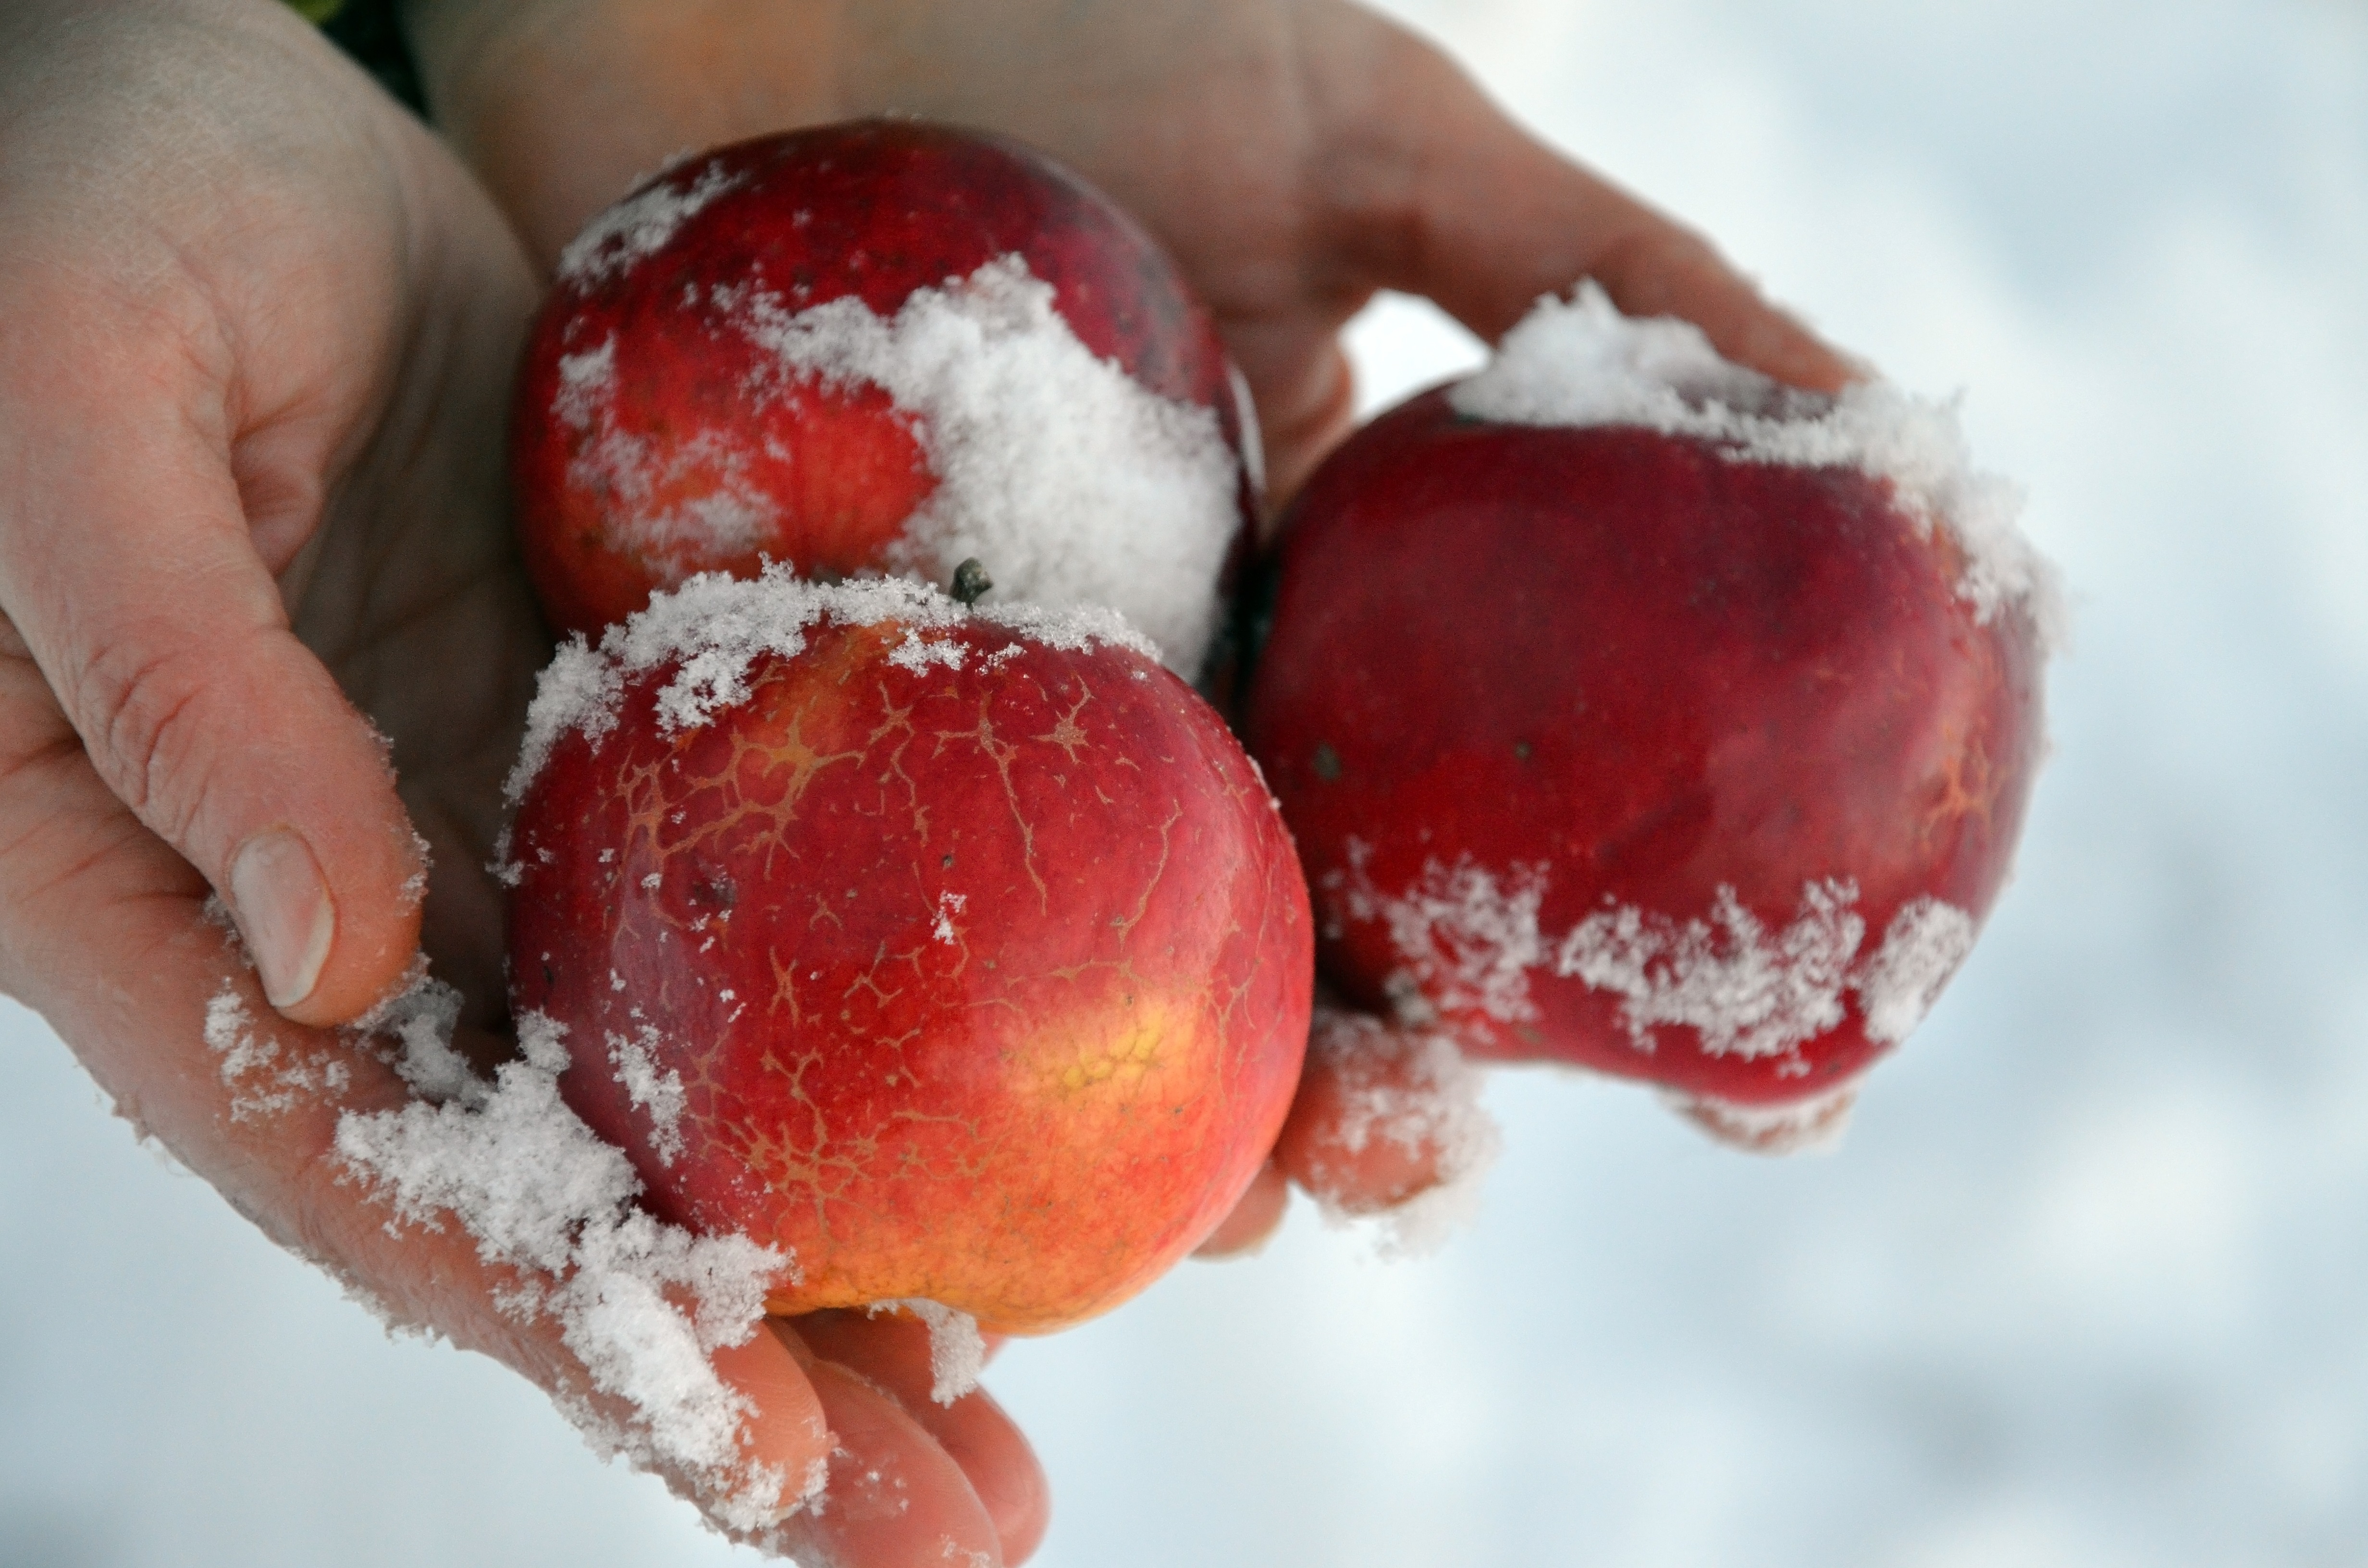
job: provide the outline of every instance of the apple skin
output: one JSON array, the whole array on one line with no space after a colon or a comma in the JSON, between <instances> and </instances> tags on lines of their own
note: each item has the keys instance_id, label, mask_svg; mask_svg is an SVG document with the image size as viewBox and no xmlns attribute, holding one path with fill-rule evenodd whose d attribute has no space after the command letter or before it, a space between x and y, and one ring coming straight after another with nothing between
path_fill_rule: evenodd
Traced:
<instances>
[{"instance_id":1,"label":"apple skin","mask_svg":"<svg viewBox=\"0 0 2368 1568\"><path fill-rule=\"evenodd\" d=\"M924 634L961 646L962 668L892 665L905 625L814 625L797 656L760 655L746 699L699 727L665 732L653 707L675 664L626 678L616 726L596 741L564 735L526 790L513 827L512 1003L563 1023L574 1059L562 1093L594 1131L629 1152L661 1219L790 1248L801 1278L777 1284L768 1307L782 1314L920 1297L971 1313L990 1332L1040 1333L1094 1315L1146 1285L1216 1226L1257 1174L1289 1111L1312 1006L1312 926L1303 875L1270 798L1218 715L1167 670L1125 649L1050 647L979 619ZM633 1096L614 1053L621 1040L682 1087L671 1131Z\"/></svg>"},{"instance_id":2,"label":"apple skin","mask_svg":"<svg viewBox=\"0 0 2368 1568\"><path fill-rule=\"evenodd\" d=\"M1029 148L980 132L898 119L813 128L731 144L666 171L634 194L708 195L655 246L598 266L563 267L526 348L511 416L510 473L523 559L552 624L594 636L699 571L753 578L766 559L830 580L880 568L906 519L937 485L911 421L879 387L801 380L757 398L768 362L714 293L761 284L799 311L849 296L888 317L915 291L969 276L986 262L1013 254L1053 290L1055 308L1082 344L1159 397L1212 410L1241 465L1239 559L1257 511L1255 430L1212 320L1163 250L1132 217L1074 174ZM580 459L593 433L567 417L566 361L614 340L614 428L666 458L666 475L643 509L692 506L737 491L769 501L775 516L754 538L677 540L658 548L630 525L634 506Z\"/></svg>"},{"instance_id":3,"label":"apple skin","mask_svg":"<svg viewBox=\"0 0 2368 1568\"><path fill-rule=\"evenodd\" d=\"M1909 522L1884 483L1854 469L1732 461L1706 440L1634 426L1557 427L1490 423L1458 415L1441 389L1415 398L1360 430L1314 477L1283 528L1270 628L1251 680L1243 730L1289 821L1317 892L1321 972L1357 1006L1438 1015L1479 1058L1557 1061L1663 1085L1693 1104L1759 1110L1838 1096L1904 1030L1870 1029L1866 996L1844 990L1832 1025L1780 1051L1721 1050L1693 1025L1635 1028L1624 997L1554 962L1553 946L1591 917L1628 908L1665 936L1694 922L1722 941L1722 889L1769 934L1799 920L1810 884L1854 887L1868 956L1904 912L1935 899L1979 924L2007 876L2043 743L2039 639L2019 603L1982 622L1957 589L1965 563L1952 534ZM1534 896L1533 945L1461 955L1506 960L1514 1005L1480 1006L1473 986L1440 983L1458 957L1433 928L1429 953L1414 965L1384 916L1461 867L1489 872L1497 894Z\"/></svg>"}]
</instances>

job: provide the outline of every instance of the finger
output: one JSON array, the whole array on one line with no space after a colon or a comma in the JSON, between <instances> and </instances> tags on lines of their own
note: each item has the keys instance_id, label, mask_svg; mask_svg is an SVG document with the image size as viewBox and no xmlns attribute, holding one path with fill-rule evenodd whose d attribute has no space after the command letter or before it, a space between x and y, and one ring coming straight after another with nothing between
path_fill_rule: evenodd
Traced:
<instances>
[{"instance_id":1,"label":"finger","mask_svg":"<svg viewBox=\"0 0 2368 1568\"><path fill-rule=\"evenodd\" d=\"M284 509L290 488L316 488L328 452L266 472L235 472L231 408L194 382L169 330L126 343L111 307L55 302L56 311L15 312L5 347L14 377L51 389L39 422L11 421L0 456L13 483L0 508L0 600L70 719L99 778L221 893L246 940L271 1004L300 1022L340 1022L359 1013L397 982L416 948L424 869L378 737L290 629L279 592L250 537L245 488Z\"/></svg>"},{"instance_id":2,"label":"finger","mask_svg":"<svg viewBox=\"0 0 2368 1568\"><path fill-rule=\"evenodd\" d=\"M1280 1225L1289 1204L1289 1182L1281 1165L1271 1159L1262 1165L1233 1210L1194 1252L1195 1257L1219 1259L1253 1254L1262 1248Z\"/></svg>"},{"instance_id":3,"label":"finger","mask_svg":"<svg viewBox=\"0 0 2368 1568\"><path fill-rule=\"evenodd\" d=\"M781 1330L768 1318L744 1345L719 1348L710 1358L722 1381L746 1398L755 1412L744 1424L740 1445L743 1460L753 1467L776 1472L783 1478L783 1502L793 1502L825 1481L832 1440L823 1403L808 1374L812 1358L794 1336Z\"/></svg>"},{"instance_id":4,"label":"finger","mask_svg":"<svg viewBox=\"0 0 2368 1568\"><path fill-rule=\"evenodd\" d=\"M819 1504L786 1520L782 1532L793 1559L844 1568L995 1568L1005 1562L990 1517L954 1460L901 1404L860 1374L829 1359L817 1359L807 1369L835 1438L826 1493Z\"/></svg>"},{"instance_id":5,"label":"finger","mask_svg":"<svg viewBox=\"0 0 2368 1568\"><path fill-rule=\"evenodd\" d=\"M1349 432L1355 419L1355 381L1352 366L1337 335L1340 319L1326 312L1314 318L1299 312L1264 321L1228 321L1224 334L1229 350L1243 368L1258 409L1267 472L1267 513L1261 534L1269 540L1282 511L1317 464Z\"/></svg>"},{"instance_id":6,"label":"finger","mask_svg":"<svg viewBox=\"0 0 2368 1568\"><path fill-rule=\"evenodd\" d=\"M1428 296L1485 339L1497 340L1543 294L1562 292L1590 277L1630 315L1675 315L1699 324L1725 357L1793 385L1831 392L1862 372L1767 299L1701 236L1538 141L1508 119L1452 61L1427 41L1354 6L1320 7L1308 57L1318 63L1318 117L1336 131L1324 161L1330 247L1357 273L1386 287Z\"/></svg>"},{"instance_id":7,"label":"finger","mask_svg":"<svg viewBox=\"0 0 2368 1568\"><path fill-rule=\"evenodd\" d=\"M1049 1522L1050 1493L1041 1464L1018 1427L984 1390L974 1390L946 1406L936 1403L929 1331L920 1320L906 1314L825 1312L794 1319L794 1329L816 1356L853 1369L889 1396L942 1448L970 1483L995 1529L1006 1563L1023 1563L1040 1545Z\"/></svg>"},{"instance_id":8,"label":"finger","mask_svg":"<svg viewBox=\"0 0 2368 1568\"><path fill-rule=\"evenodd\" d=\"M1444 1032L1397 1028L1374 1017L1326 1008L1318 1012L1299 1089L1276 1148L1275 1163L1293 1181L1335 1210L1354 1215L1380 1213L1477 1177L1496 1154L1496 1126L1477 1100L1481 1076Z\"/></svg>"}]
</instances>

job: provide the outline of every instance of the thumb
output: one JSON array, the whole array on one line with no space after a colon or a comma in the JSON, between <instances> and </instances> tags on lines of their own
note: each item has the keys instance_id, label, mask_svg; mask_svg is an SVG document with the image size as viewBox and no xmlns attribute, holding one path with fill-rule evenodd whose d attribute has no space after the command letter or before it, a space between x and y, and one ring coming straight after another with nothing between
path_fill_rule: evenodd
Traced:
<instances>
[{"instance_id":1,"label":"thumb","mask_svg":"<svg viewBox=\"0 0 2368 1568\"><path fill-rule=\"evenodd\" d=\"M0 598L108 787L212 883L245 937L270 1003L293 1020L318 1025L349 1021L396 985L416 949L425 859L396 796L383 744L291 631L276 583L255 550L224 439L179 405L127 408L121 399L87 396L88 410L51 407L38 434L4 455L21 481L0 519Z\"/></svg>"}]
</instances>

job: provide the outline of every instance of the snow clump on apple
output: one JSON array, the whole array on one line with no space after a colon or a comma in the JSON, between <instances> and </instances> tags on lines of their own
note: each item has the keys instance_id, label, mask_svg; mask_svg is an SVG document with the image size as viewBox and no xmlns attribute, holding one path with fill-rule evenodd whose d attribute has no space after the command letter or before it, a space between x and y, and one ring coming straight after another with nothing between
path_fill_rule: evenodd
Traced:
<instances>
[{"instance_id":1,"label":"snow clump on apple","mask_svg":"<svg viewBox=\"0 0 2368 1568\"><path fill-rule=\"evenodd\" d=\"M1461 415L1501 423L1563 426L1632 426L1715 441L1731 460L1856 468L1888 483L1904 510L1921 526L1948 528L1966 553L1966 570L1958 588L1985 623L2009 602L2021 605L2038 631L2043 653L2066 644L2070 619L2055 568L2020 531L2021 487L2000 476L1974 470L1953 404L1918 397L1884 381L1855 382L1830 399L1792 389L1722 358L1698 325L1674 318L1631 318L1621 313L1599 286L1588 280L1566 301L1547 295L1504 337L1486 367L1449 391L1449 403Z\"/></svg>"},{"instance_id":2,"label":"snow clump on apple","mask_svg":"<svg viewBox=\"0 0 2368 1568\"><path fill-rule=\"evenodd\" d=\"M656 699L659 721L668 732L695 727L749 699L748 672L764 656L790 659L806 648L806 631L827 619L852 627L895 621L907 628L905 639L890 660L917 673L932 663L960 667L966 654L960 647L924 635L979 619L1057 649L1123 648L1157 663L1159 651L1116 610L1097 604L1060 609L1034 604L964 607L927 584L895 577L820 585L776 564L752 582L712 573L695 576L622 624L609 627L597 650L578 635L568 640L541 675L518 761L505 788L513 804L521 800L561 737L573 731L595 741L612 729L627 678L678 660L680 667Z\"/></svg>"},{"instance_id":3,"label":"snow clump on apple","mask_svg":"<svg viewBox=\"0 0 2368 1568\"><path fill-rule=\"evenodd\" d=\"M741 182L728 170L709 165L700 169L688 187L679 189L666 180L656 180L598 213L561 253L555 272L559 279L580 288L628 270L633 264L662 250L685 222Z\"/></svg>"},{"instance_id":4,"label":"snow clump on apple","mask_svg":"<svg viewBox=\"0 0 2368 1568\"><path fill-rule=\"evenodd\" d=\"M909 421L938 483L890 547L887 567L940 584L967 557L985 562L1000 598L1061 608L1113 606L1156 644L1159 660L1188 679L1198 674L1220 624L1220 575L1239 527L1239 469L1212 409L1162 398L1083 345L1055 306L1053 290L1014 253L910 296L886 318L850 295L797 311L780 295L754 283L712 287L708 301L770 361L746 392L757 408L803 384L880 388ZM693 567L751 548L767 537L780 505L747 476L728 436L709 430L661 444L621 427L612 415L617 347L613 337L562 359L552 412L562 424L590 437L575 461L578 480L617 497L628 510L619 532L652 558Z\"/></svg>"}]
</instances>

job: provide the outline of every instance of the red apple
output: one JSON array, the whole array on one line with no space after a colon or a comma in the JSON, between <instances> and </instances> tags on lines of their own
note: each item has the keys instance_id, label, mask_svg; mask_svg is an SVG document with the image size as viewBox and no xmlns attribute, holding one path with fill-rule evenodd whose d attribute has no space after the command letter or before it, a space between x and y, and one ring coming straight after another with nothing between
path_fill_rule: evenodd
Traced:
<instances>
[{"instance_id":1,"label":"red apple","mask_svg":"<svg viewBox=\"0 0 2368 1568\"><path fill-rule=\"evenodd\" d=\"M1271 626L1247 699L1246 736L1276 791L1317 892L1322 972L1358 1005L1452 1028L1479 1057L1555 1060L1666 1085L1708 1121L1744 1141L1780 1142L1815 1129L1867 1064L1911 1029L1960 961L2006 877L2040 754L2044 573L2017 540L1997 540L1996 495L1981 482L1899 452L1933 456L1937 412L1879 391L1853 391L1837 405L1786 393L1695 355L1667 378L1599 299L1557 316L1558 331L1588 317L1598 335L1508 358L1488 381L1420 395L1359 432L1314 478L1285 524Z\"/></svg>"},{"instance_id":2,"label":"red apple","mask_svg":"<svg viewBox=\"0 0 2368 1568\"><path fill-rule=\"evenodd\" d=\"M513 413L512 469L522 551L547 612L560 629L596 633L698 571L752 576L767 559L823 578L905 570L941 584L961 559L979 556L1007 599L1114 605L1161 644L1171 666L1191 673L1216 624L1217 585L1255 510L1256 430L1212 321L1157 244L1126 213L1075 176L1030 149L983 134L906 121L871 121L801 131L731 145L673 167L598 217L567 251L526 354Z\"/></svg>"},{"instance_id":3,"label":"red apple","mask_svg":"<svg viewBox=\"0 0 2368 1568\"><path fill-rule=\"evenodd\" d=\"M768 1301L780 1313L919 1297L973 1315L989 1331L1040 1332L1091 1316L1144 1286L1208 1234L1258 1173L1288 1110L1307 1033L1314 960L1305 883L1271 800L1219 717L1115 619L971 610L902 581L815 586L776 571L751 584L702 577L610 633L600 652L575 643L545 678L520 773L510 950L515 1009L557 1022L575 1058L561 1091L592 1129L629 1152L662 1219L787 1248L797 1268Z\"/></svg>"}]
</instances>

